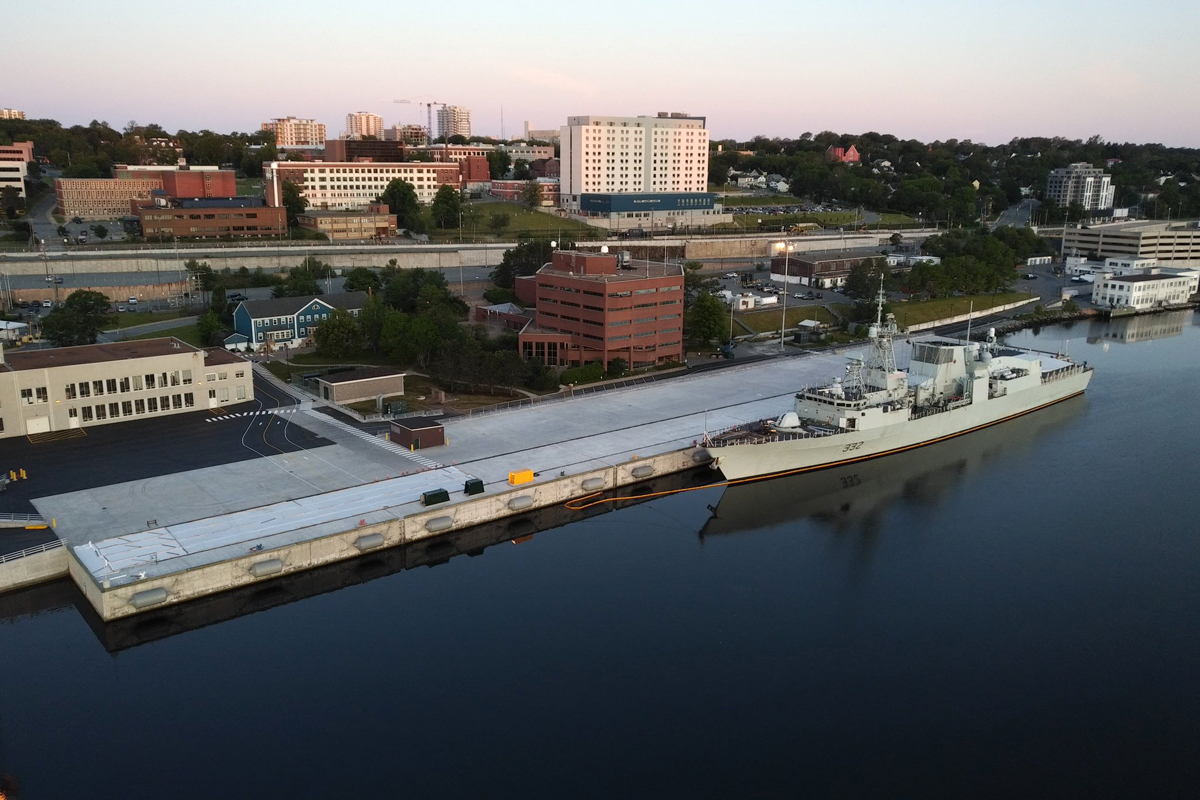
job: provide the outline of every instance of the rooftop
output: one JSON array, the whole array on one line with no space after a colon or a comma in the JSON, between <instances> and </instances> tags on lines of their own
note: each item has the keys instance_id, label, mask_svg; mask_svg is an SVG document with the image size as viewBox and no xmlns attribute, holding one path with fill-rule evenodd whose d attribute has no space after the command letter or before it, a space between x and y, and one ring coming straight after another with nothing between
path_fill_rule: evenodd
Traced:
<instances>
[{"instance_id":1,"label":"rooftop","mask_svg":"<svg viewBox=\"0 0 1200 800\"><path fill-rule=\"evenodd\" d=\"M830 261L836 261L848 259L877 258L883 257L882 253L877 250L860 249L856 250L843 250L821 253L791 253L790 260L816 263ZM782 257L783 251L775 252L775 257Z\"/></svg>"},{"instance_id":2,"label":"rooftop","mask_svg":"<svg viewBox=\"0 0 1200 800\"><path fill-rule=\"evenodd\" d=\"M1152 220L1137 220L1133 221L1104 223L1084 226L1080 230L1102 231L1106 233L1137 233L1197 231L1200 222L1193 220L1167 221Z\"/></svg>"},{"instance_id":3,"label":"rooftop","mask_svg":"<svg viewBox=\"0 0 1200 800\"><path fill-rule=\"evenodd\" d=\"M314 295L242 301L241 305L245 307L252 318L260 318L294 314L316 299L334 308L343 309L361 309L367 300L367 292L350 292L324 295Z\"/></svg>"},{"instance_id":4,"label":"rooftop","mask_svg":"<svg viewBox=\"0 0 1200 800\"><path fill-rule=\"evenodd\" d=\"M325 374L316 380L332 384L339 384L385 377L401 377L405 375L404 371L382 367L370 367Z\"/></svg>"},{"instance_id":5,"label":"rooftop","mask_svg":"<svg viewBox=\"0 0 1200 800\"><path fill-rule=\"evenodd\" d=\"M248 362L244 359L227 350L220 348L213 348L205 351L205 365L210 366L224 364L243 364Z\"/></svg>"},{"instance_id":6,"label":"rooftop","mask_svg":"<svg viewBox=\"0 0 1200 800\"><path fill-rule=\"evenodd\" d=\"M182 352L193 352L197 349L173 337L135 340L68 347L5 353L3 367L9 371L31 370L178 354Z\"/></svg>"},{"instance_id":7,"label":"rooftop","mask_svg":"<svg viewBox=\"0 0 1200 800\"><path fill-rule=\"evenodd\" d=\"M1119 276L1111 276L1104 279L1115 283L1116 282L1139 283L1178 279L1182 276L1177 273L1144 273L1142 274L1131 274Z\"/></svg>"},{"instance_id":8,"label":"rooftop","mask_svg":"<svg viewBox=\"0 0 1200 800\"><path fill-rule=\"evenodd\" d=\"M643 260L632 260L622 267L616 254L575 251L555 251L552 255L552 262L539 269L538 275L566 277L604 283L632 281L660 278L683 277L682 265Z\"/></svg>"}]
</instances>

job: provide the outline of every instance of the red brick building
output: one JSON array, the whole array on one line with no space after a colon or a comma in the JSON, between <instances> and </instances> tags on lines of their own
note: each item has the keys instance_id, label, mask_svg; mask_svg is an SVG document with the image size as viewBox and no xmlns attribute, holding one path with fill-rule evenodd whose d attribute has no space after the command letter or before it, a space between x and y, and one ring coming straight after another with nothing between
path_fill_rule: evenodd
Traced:
<instances>
[{"instance_id":1,"label":"red brick building","mask_svg":"<svg viewBox=\"0 0 1200 800\"><path fill-rule=\"evenodd\" d=\"M169 198L199 198L232 197L237 195L236 179L235 172L228 170L204 169L174 169L166 170L141 168L134 166L125 167L119 166L114 169L114 178L121 179L146 180L159 179L163 190Z\"/></svg>"},{"instance_id":2,"label":"red brick building","mask_svg":"<svg viewBox=\"0 0 1200 800\"><path fill-rule=\"evenodd\" d=\"M860 162L860 155L855 146L853 144L848 148L830 145L827 149L825 154L828 161L832 162L852 164L856 164Z\"/></svg>"},{"instance_id":3,"label":"red brick building","mask_svg":"<svg viewBox=\"0 0 1200 800\"><path fill-rule=\"evenodd\" d=\"M521 289L533 284L536 301L535 319L519 333L521 353L551 366L583 365L597 360L608 367L613 358L623 358L632 368L644 368L670 361L681 362L683 358L682 332L684 275L682 266L646 261L630 261L620 265L617 255L558 251Z\"/></svg>"},{"instance_id":4,"label":"red brick building","mask_svg":"<svg viewBox=\"0 0 1200 800\"><path fill-rule=\"evenodd\" d=\"M510 201L523 202L525 187L531 183L538 185L542 206L557 206L560 198L560 187L558 179L537 179L536 181L514 180L492 180L490 186L490 193L499 198Z\"/></svg>"},{"instance_id":5,"label":"red brick building","mask_svg":"<svg viewBox=\"0 0 1200 800\"><path fill-rule=\"evenodd\" d=\"M238 239L276 236L287 233L286 210L282 208L267 207L261 197L241 197L178 199L158 197L149 202L133 200L133 213L138 216L143 234L147 239L170 240L177 237L201 239L232 238Z\"/></svg>"},{"instance_id":6,"label":"red brick building","mask_svg":"<svg viewBox=\"0 0 1200 800\"><path fill-rule=\"evenodd\" d=\"M556 158L547 158L545 159L536 159L530 163L530 168L532 175L536 178L560 178L560 159Z\"/></svg>"}]
</instances>

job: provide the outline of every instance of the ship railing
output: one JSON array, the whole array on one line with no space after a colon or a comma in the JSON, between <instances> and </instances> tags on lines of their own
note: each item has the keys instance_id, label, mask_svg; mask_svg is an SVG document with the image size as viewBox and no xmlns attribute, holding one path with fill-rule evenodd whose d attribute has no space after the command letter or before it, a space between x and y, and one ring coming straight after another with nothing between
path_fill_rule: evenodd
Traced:
<instances>
[{"instance_id":1,"label":"ship railing","mask_svg":"<svg viewBox=\"0 0 1200 800\"><path fill-rule=\"evenodd\" d=\"M1041 374L1041 381L1043 384L1058 380L1070 376L1079 374L1090 369L1086 361L1081 363L1076 363L1054 370L1047 372Z\"/></svg>"},{"instance_id":2,"label":"ship railing","mask_svg":"<svg viewBox=\"0 0 1200 800\"><path fill-rule=\"evenodd\" d=\"M790 433L758 434L739 439L722 441L710 438L705 445L711 447L721 447L789 441L819 438L823 438L848 432L846 429L831 429L826 433L816 433L802 432Z\"/></svg>"}]
</instances>

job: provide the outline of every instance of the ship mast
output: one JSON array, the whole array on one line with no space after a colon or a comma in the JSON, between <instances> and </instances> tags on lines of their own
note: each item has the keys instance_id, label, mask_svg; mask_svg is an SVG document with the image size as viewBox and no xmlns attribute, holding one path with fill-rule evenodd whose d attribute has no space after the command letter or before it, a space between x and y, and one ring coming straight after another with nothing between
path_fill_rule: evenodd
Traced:
<instances>
[{"instance_id":1,"label":"ship mast","mask_svg":"<svg viewBox=\"0 0 1200 800\"><path fill-rule=\"evenodd\" d=\"M897 366L893 342L899 331L891 314L884 320L883 309L886 298L884 287L884 276L880 275L880 290L877 296L877 319L875 324L870 327L868 332L871 343L871 349L866 365L869 370L878 370L881 376L897 371Z\"/></svg>"}]
</instances>

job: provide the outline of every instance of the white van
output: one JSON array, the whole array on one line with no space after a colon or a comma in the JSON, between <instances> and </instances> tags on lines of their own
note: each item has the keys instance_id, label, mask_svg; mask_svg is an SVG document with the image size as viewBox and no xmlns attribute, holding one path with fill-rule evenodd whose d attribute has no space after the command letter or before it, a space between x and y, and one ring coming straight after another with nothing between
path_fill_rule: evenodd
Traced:
<instances>
[{"instance_id":1,"label":"white van","mask_svg":"<svg viewBox=\"0 0 1200 800\"><path fill-rule=\"evenodd\" d=\"M137 305L138 301L136 297L130 295L127 302L129 306Z\"/></svg>"}]
</instances>

